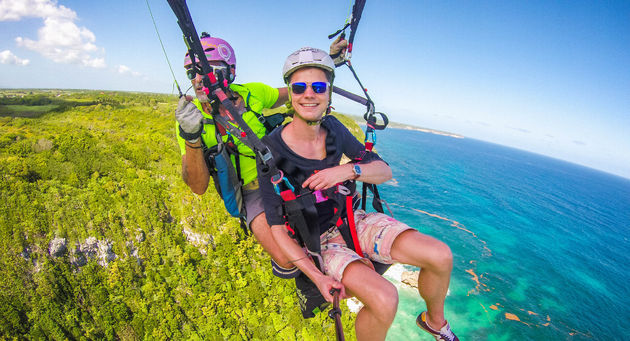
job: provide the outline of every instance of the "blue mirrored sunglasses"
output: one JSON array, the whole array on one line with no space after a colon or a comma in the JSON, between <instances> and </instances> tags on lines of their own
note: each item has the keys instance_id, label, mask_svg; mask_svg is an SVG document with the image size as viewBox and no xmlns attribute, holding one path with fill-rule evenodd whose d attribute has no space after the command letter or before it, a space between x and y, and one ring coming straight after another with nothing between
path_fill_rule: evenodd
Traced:
<instances>
[{"instance_id":1,"label":"blue mirrored sunglasses","mask_svg":"<svg viewBox=\"0 0 630 341\"><path fill-rule=\"evenodd\" d=\"M303 94L306 90L308 85L310 85L314 93L321 94L325 93L329 84L328 82L314 82L310 83L302 82L297 82L290 84L290 88L293 94Z\"/></svg>"}]
</instances>

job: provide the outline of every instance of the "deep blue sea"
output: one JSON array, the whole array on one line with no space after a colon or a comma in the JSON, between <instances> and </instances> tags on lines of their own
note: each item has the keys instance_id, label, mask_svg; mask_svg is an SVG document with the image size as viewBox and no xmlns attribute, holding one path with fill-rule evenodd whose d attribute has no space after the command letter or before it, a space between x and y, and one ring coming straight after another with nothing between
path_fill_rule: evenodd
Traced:
<instances>
[{"instance_id":1,"label":"deep blue sea","mask_svg":"<svg viewBox=\"0 0 630 341\"><path fill-rule=\"evenodd\" d=\"M630 340L630 180L543 156L470 139L460 139L408 130L388 129L379 133L376 147L382 157L392 166L395 179L379 187L383 196L389 203L396 218L447 243L454 253L454 268L446 304L446 317L461 340ZM398 313L387 340L432 340L415 326L415 316L426 308L416 290L399 285L400 301Z\"/></svg>"}]
</instances>

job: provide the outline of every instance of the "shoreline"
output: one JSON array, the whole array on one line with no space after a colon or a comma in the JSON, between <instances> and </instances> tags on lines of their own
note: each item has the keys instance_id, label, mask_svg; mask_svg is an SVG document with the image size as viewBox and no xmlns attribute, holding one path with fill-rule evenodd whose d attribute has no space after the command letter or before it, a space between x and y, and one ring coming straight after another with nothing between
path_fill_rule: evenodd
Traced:
<instances>
[{"instance_id":1,"label":"shoreline","mask_svg":"<svg viewBox=\"0 0 630 341\"><path fill-rule=\"evenodd\" d=\"M390 121L387 127L390 128L408 130L416 131L433 134L461 139L465 138L463 135L432 129L401 123ZM361 117L353 115L342 114L349 117L355 121L358 125L362 127L366 125L366 121Z\"/></svg>"}]
</instances>

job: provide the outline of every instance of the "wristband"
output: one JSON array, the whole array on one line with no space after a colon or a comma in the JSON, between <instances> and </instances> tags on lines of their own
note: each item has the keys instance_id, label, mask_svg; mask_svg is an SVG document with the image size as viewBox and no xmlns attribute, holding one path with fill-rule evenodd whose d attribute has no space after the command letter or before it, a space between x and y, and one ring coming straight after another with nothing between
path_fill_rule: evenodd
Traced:
<instances>
[{"instance_id":1,"label":"wristband","mask_svg":"<svg viewBox=\"0 0 630 341\"><path fill-rule=\"evenodd\" d=\"M200 137L203 130L203 125L200 125L199 129L197 132L193 133L189 133L185 132L179 125L179 135L187 141L196 142L199 137Z\"/></svg>"}]
</instances>

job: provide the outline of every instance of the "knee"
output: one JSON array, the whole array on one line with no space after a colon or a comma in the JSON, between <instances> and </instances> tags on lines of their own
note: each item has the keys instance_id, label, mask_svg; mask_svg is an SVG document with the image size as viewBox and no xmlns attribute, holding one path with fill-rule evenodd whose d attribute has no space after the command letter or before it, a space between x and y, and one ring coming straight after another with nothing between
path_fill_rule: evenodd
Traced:
<instances>
[{"instance_id":1,"label":"knee","mask_svg":"<svg viewBox=\"0 0 630 341\"><path fill-rule=\"evenodd\" d=\"M450 247L446 244L438 240L434 246L434 250L432 260L432 266L437 270L441 272L449 272L449 274L452 269L453 263L453 256Z\"/></svg>"},{"instance_id":2,"label":"knee","mask_svg":"<svg viewBox=\"0 0 630 341\"><path fill-rule=\"evenodd\" d=\"M250 229L251 229L255 236L258 234L266 234L270 233L270 227L267 222L266 219L264 212L260 214L253 218L249 224Z\"/></svg>"},{"instance_id":3,"label":"knee","mask_svg":"<svg viewBox=\"0 0 630 341\"><path fill-rule=\"evenodd\" d=\"M386 325L391 325L395 317L399 300L397 289L394 285L387 281L386 285L384 285L376 291L370 300L370 305L368 308L373 311L375 316L380 320L380 322Z\"/></svg>"}]
</instances>

